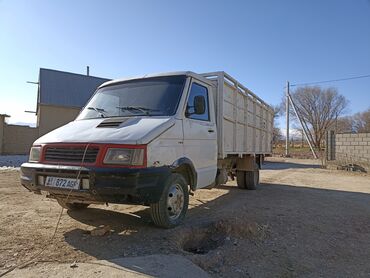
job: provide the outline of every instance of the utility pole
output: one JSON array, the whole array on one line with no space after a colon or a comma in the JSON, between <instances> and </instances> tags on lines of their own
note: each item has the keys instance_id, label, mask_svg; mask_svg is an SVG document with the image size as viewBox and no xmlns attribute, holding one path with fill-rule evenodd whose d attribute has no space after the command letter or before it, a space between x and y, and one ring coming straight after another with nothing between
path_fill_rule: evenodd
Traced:
<instances>
[{"instance_id":1,"label":"utility pole","mask_svg":"<svg viewBox=\"0 0 370 278\"><path fill-rule=\"evenodd\" d=\"M289 155L289 101L289 81L287 81L286 88L286 139L285 152L285 156L288 157Z\"/></svg>"},{"instance_id":2,"label":"utility pole","mask_svg":"<svg viewBox=\"0 0 370 278\"><path fill-rule=\"evenodd\" d=\"M300 123L304 133L306 137L306 139L308 143L312 153L315 159L317 159L318 158L311 143L310 138L313 139L307 134L310 134L307 127L306 123L303 120L298 112L294 103L288 91L288 102L289 100L295 113ZM306 126L306 130L305 128Z\"/></svg>"}]
</instances>

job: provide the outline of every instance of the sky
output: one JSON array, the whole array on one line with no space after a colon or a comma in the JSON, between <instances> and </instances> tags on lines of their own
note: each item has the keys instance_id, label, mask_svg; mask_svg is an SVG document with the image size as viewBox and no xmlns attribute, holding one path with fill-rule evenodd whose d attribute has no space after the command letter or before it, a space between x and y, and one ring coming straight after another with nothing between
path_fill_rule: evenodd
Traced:
<instances>
[{"instance_id":1,"label":"sky","mask_svg":"<svg viewBox=\"0 0 370 278\"><path fill-rule=\"evenodd\" d=\"M93 77L118 78L160 72L187 70L196 72L225 71L270 104L276 105L281 102L286 81L290 80L291 84L351 77L370 74L370 0L294 0L194 1L140 1L82 1L0 0L0 114L10 114L9 123L24 122L33 123L37 120L33 114L25 113L24 110L35 110L37 98L37 86L25 82L38 80L39 67L85 74L87 64ZM322 87L333 86L351 102L346 113L351 114L370 108L370 78L349 81L326 83Z\"/></svg>"}]
</instances>

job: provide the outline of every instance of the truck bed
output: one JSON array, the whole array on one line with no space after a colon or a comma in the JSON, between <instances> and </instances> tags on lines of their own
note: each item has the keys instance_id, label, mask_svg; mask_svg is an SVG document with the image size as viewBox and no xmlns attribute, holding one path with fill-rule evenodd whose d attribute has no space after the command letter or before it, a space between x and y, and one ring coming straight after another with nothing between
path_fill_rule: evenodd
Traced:
<instances>
[{"instance_id":1,"label":"truck bed","mask_svg":"<svg viewBox=\"0 0 370 278\"><path fill-rule=\"evenodd\" d=\"M272 145L273 119L274 113L272 108L240 83L224 72L215 72L211 73L205 73L201 75L211 81L217 87L214 91L216 102L216 116L218 131L218 158L223 159L230 155L249 155L262 154L267 155L272 153Z\"/></svg>"}]
</instances>

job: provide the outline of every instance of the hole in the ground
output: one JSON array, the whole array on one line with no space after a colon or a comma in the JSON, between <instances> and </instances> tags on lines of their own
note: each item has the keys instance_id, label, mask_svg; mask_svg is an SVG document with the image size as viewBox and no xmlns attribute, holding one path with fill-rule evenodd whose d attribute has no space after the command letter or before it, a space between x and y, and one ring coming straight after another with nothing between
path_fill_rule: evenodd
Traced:
<instances>
[{"instance_id":1,"label":"hole in the ground","mask_svg":"<svg viewBox=\"0 0 370 278\"><path fill-rule=\"evenodd\" d=\"M183 250L191 253L198 254L206 254L210 251L215 249L223 244L225 240L225 236L217 236L217 237L206 234L199 237L200 236L195 236L191 238L190 238L185 242L183 246Z\"/></svg>"},{"instance_id":2,"label":"hole in the ground","mask_svg":"<svg viewBox=\"0 0 370 278\"><path fill-rule=\"evenodd\" d=\"M203 229L196 229L189 233L183 240L182 244L182 248L184 251L196 254L206 254L210 251L215 249L224 244L225 240L227 236L224 230L218 230L215 226L211 225L210 227Z\"/></svg>"},{"instance_id":3,"label":"hole in the ground","mask_svg":"<svg viewBox=\"0 0 370 278\"><path fill-rule=\"evenodd\" d=\"M239 219L236 219L232 221L223 221L223 220L211 223L206 226L191 229L183 233L179 243L181 248L185 251L197 254L205 254L223 245L226 239L231 237L242 238L265 238L267 231L267 226L258 225L257 223Z\"/></svg>"}]
</instances>

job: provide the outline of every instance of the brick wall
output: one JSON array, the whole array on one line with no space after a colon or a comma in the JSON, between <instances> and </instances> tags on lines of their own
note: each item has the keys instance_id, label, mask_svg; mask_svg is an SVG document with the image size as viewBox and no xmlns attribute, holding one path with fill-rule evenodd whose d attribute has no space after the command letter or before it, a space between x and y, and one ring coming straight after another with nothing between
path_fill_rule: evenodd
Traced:
<instances>
[{"instance_id":1,"label":"brick wall","mask_svg":"<svg viewBox=\"0 0 370 278\"><path fill-rule=\"evenodd\" d=\"M370 133L358 133L356 134L345 133L341 134L335 134L335 155L334 157L337 164L345 165L350 164L356 164L362 166L368 172L370 172Z\"/></svg>"}]
</instances>

